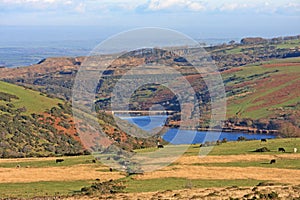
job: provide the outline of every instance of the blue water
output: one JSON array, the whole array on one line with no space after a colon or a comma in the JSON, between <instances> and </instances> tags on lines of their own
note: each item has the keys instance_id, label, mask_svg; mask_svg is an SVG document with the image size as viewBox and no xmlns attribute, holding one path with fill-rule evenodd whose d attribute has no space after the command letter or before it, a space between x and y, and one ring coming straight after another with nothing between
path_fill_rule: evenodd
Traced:
<instances>
[{"instance_id":1,"label":"blue water","mask_svg":"<svg viewBox=\"0 0 300 200\"><path fill-rule=\"evenodd\" d=\"M253 134L234 132L236 133L222 132L221 133L215 132L207 132L199 131L183 130L174 128L170 128L163 136L163 139L173 144L186 144L203 143L206 141L214 141L221 140L225 138L229 141L237 141L238 137L242 136L250 140L259 140L262 138L266 138L268 139L275 138L275 136L262 134ZM149 131L156 128L163 126L167 117L168 116L142 116L128 117L118 116L123 119L124 119L133 124L139 127L144 130Z\"/></svg>"},{"instance_id":2,"label":"blue water","mask_svg":"<svg viewBox=\"0 0 300 200\"><path fill-rule=\"evenodd\" d=\"M137 126L144 130L149 131L158 127L162 127L164 125L167 118L167 116L166 116L160 115L162 116L136 116L132 117L122 116L118 116L122 119L124 119L126 120L132 124Z\"/></svg>"}]
</instances>

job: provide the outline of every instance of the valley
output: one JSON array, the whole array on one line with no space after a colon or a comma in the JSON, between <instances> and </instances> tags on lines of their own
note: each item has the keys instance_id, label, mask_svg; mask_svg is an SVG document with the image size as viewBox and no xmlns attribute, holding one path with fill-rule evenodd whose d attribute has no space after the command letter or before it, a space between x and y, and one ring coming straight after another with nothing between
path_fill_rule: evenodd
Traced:
<instances>
[{"instance_id":1,"label":"valley","mask_svg":"<svg viewBox=\"0 0 300 200\"><path fill-rule=\"evenodd\" d=\"M0 199L21 198L32 199L36 198L87 199L201 199L268 198L295 199L299 198L300 184L299 164L300 134L300 75L299 36L268 39L246 38L239 43L235 42L205 48L210 55L223 80L226 98L226 117L221 126L210 127L211 113L211 98L205 83L206 74L197 73L187 60L174 53L156 49L149 53L144 49L126 53L113 61L108 54L104 60L111 63L97 84L91 109L95 115L84 109L75 109L72 104L72 91L75 80L86 57L75 57L45 58L35 65L16 68L0 68ZM173 91L159 83L146 84L136 90L130 98L129 107L134 116L167 111L168 114L164 128L150 137L136 137L149 136L147 132L125 120L113 118L119 114L124 114L124 110L112 110L111 106L113 89L124 74L136 66L145 66L145 71L140 70L143 76L170 78L170 74L153 73L161 70L163 66L174 67L195 90L196 101L188 105L192 117L199 110L198 126L190 128L188 123L181 127L186 131L192 129L202 131L213 130L236 133L258 134L271 137L264 140L249 140L241 136L235 141L220 140L212 141L204 140L200 143L173 145L164 140L162 136L169 128L177 128L182 121L180 103ZM144 155L158 151L158 144L162 145L164 151L174 153L177 148L187 148L186 152L173 162L155 171L148 172L136 171L130 168L125 156ZM101 126L106 137L100 137L88 126L90 121L96 122ZM155 158L145 165L150 168L163 164L162 158ZM122 165L124 171L105 165L108 159ZM180 88L180 79L174 79L172 86ZM102 157L97 154L103 150L109 157ZM207 156L200 157L201 152L208 152ZM101 146L93 145L101 140ZM87 139L91 144L84 143L83 139ZM82 81L88 81L91 77L87 77ZM179 92L186 93L182 87ZM179 48L178 53L186 50ZM74 120L74 112L78 118ZM90 67L88 72L94 71ZM283 147L284 152L278 150ZM270 164L273 159L276 163ZM134 78L128 80L134 82Z\"/></svg>"}]
</instances>

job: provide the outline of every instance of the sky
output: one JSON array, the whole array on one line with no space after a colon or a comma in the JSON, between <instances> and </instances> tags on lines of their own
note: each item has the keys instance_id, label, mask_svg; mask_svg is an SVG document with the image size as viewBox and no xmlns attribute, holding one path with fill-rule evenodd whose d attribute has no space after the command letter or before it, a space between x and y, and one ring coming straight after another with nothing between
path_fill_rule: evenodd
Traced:
<instances>
[{"instance_id":1,"label":"sky","mask_svg":"<svg viewBox=\"0 0 300 200\"><path fill-rule=\"evenodd\" d=\"M284 35L293 35L300 34L300 0L189 0L0 0L0 28L4 26L43 26L64 27L68 26L83 27L97 27L108 34L140 27L158 27L174 29L195 37L216 38L252 36L274 37Z\"/></svg>"}]
</instances>

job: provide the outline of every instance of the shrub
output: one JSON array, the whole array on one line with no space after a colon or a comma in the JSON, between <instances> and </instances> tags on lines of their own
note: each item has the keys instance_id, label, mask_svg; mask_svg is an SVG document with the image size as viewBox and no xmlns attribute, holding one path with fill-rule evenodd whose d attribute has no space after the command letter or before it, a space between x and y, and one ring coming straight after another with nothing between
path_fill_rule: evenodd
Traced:
<instances>
[{"instance_id":1,"label":"shrub","mask_svg":"<svg viewBox=\"0 0 300 200\"><path fill-rule=\"evenodd\" d=\"M255 152L270 152L270 150L266 147L261 147L263 148L259 148L254 151Z\"/></svg>"},{"instance_id":2,"label":"shrub","mask_svg":"<svg viewBox=\"0 0 300 200\"><path fill-rule=\"evenodd\" d=\"M105 194L111 194L123 192L126 187L124 186L122 182L120 182L111 180L109 181L97 183L99 182L95 183L94 182L91 186L87 187L83 187L81 190L81 194L82 192L84 195L88 195Z\"/></svg>"},{"instance_id":3,"label":"shrub","mask_svg":"<svg viewBox=\"0 0 300 200\"><path fill-rule=\"evenodd\" d=\"M246 138L243 136L239 136L241 137L238 137L237 141L246 141Z\"/></svg>"},{"instance_id":4,"label":"shrub","mask_svg":"<svg viewBox=\"0 0 300 200\"><path fill-rule=\"evenodd\" d=\"M67 122L65 121L61 121L57 124L60 126L66 129L68 129L72 126Z\"/></svg>"}]
</instances>

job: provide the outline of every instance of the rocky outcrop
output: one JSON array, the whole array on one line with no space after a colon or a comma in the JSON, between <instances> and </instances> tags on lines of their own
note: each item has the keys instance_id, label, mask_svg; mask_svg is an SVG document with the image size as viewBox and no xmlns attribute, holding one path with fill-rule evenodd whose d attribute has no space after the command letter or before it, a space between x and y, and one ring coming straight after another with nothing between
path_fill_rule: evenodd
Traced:
<instances>
[{"instance_id":1,"label":"rocky outcrop","mask_svg":"<svg viewBox=\"0 0 300 200\"><path fill-rule=\"evenodd\" d=\"M269 40L259 37L250 37L252 38L248 37L250 38L244 38L241 40L241 44L245 45L254 44L261 44L269 42L267 41Z\"/></svg>"}]
</instances>

